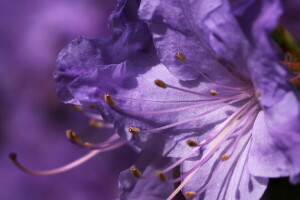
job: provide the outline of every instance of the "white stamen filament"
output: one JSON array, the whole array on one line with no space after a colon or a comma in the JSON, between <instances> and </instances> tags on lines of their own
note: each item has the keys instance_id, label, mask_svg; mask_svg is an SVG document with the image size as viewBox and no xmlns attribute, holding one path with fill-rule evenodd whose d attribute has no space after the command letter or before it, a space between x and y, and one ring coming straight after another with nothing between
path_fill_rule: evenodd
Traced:
<instances>
[{"instance_id":1,"label":"white stamen filament","mask_svg":"<svg viewBox=\"0 0 300 200\"><path fill-rule=\"evenodd\" d=\"M209 158L219 147L222 143L225 140L230 136L226 134L227 132L238 118L254 103L256 102L252 100L246 104L240 109L236 113L232 118L225 126L218 135L215 140L212 141L212 143L209 148L204 154L197 165L190 170L191 171L186 177L183 182L179 185L167 199L168 200L172 200L181 189L189 182L198 171L199 170L201 165L206 162Z\"/></svg>"}]
</instances>

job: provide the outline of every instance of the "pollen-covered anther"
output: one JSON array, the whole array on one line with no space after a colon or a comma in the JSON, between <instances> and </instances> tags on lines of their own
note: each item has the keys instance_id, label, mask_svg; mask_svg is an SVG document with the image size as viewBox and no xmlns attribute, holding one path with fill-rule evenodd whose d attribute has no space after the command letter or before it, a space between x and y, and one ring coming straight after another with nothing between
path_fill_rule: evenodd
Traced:
<instances>
[{"instance_id":1,"label":"pollen-covered anther","mask_svg":"<svg viewBox=\"0 0 300 200\"><path fill-rule=\"evenodd\" d=\"M96 128L102 128L104 125L104 123L100 121L93 119L92 118L89 122L89 125Z\"/></svg>"},{"instance_id":2,"label":"pollen-covered anther","mask_svg":"<svg viewBox=\"0 0 300 200\"><path fill-rule=\"evenodd\" d=\"M129 127L129 132L133 134L137 134L140 133L140 129L136 127L131 127L133 126Z\"/></svg>"},{"instance_id":3,"label":"pollen-covered anther","mask_svg":"<svg viewBox=\"0 0 300 200\"><path fill-rule=\"evenodd\" d=\"M298 74L298 75L292 78L291 80L292 84L293 84L298 87L300 87L300 74Z\"/></svg>"},{"instance_id":4,"label":"pollen-covered anther","mask_svg":"<svg viewBox=\"0 0 300 200\"><path fill-rule=\"evenodd\" d=\"M262 93L261 90L257 89L259 90L256 90L255 95L257 98L261 97Z\"/></svg>"},{"instance_id":5,"label":"pollen-covered anther","mask_svg":"<svg viewBox=\"0 0 300 200\"><path fill-rule=\"evenodd\" d=\"M161 181L166 181L167 180L167 176L162 172L160 171L158 171L157 170L156 175Z\"/></svg>"},{"instance_id":6,"label":"pollen-covered anther","mask_svg":"<svg viewBox=\"0 0 300 200\"><path fill-rule=\"evenodd\" d=\"M10 153L9 156L12 161L15 161L17 158L17 154L15 153Z\"/></svg>"},{"instance_id":7,"label":"pollen-covered anther","mask_svg":"<svg viewBox=\"0 0 300 200\"><path fill-rule=\"evenodd\" d=\"M184 195L186 198L193 197L196 195L196 192L192 191L188 191L184 193Z\"/></svg>"},{"instance_id":8,"label":"pollen-covered anther","mask_svg":"<svg viewBox=\"0 0 300 200\"><path fill-rule=\"evenodd\" d=\"M195 147L199 145L198 144L195 140L192 140L190 139L186 141L187 145L191 147Z\"/></svg>"},{"instance_id":9,"label":"pollen-covered anther","mask_svg":"<svg viewBox=\"0 0 300 200\"><path fill-rule=\"evenodd\" d=\"M70 130L66 130L66 135L68 139L72 142L78 143L80 144L84 143L82 141L77 135L74 131Z\"/></svg>"},{"instance_id":10,"label":"pollen-covered anther","mask_svg":"<svg viewBox=\"0 0 300 200\"><path fill-rule=\"evenodd\" d=\"M175 55L176 58L184 62L186 61L186 57L183 53L179 52L178 51Z\"/></svg>"},{"instance_id":11,"label":"pollen-covered anther","mask_svg":"<svg viewBox=\"0 0 300 200\"><path fill-rule=\"evenodd\" d=\"M223 154L221 157L221 161L225 161L229 159L230 157L231 156L227 154Z\"/></svg>"},{"instance_id":12,"label":"pollen-covered anther","mask_svg":"<svg viewBox=\"0 0 300 200\"><path fill-rule=\"evenodd\" d=\"M104 99L107 104L111 106L114 106L115 104L115 103L112 98L110 94L106 93L104 96Z\"/></svg>"},{"instance_id":13,"label":"pollen-covered anther","mask_svg":"<svg viewBox=\"0 0 300 200\"><path fill-rule=\"evenodd\" d=\"M210 90L209 92L211 96L216 96L220 93L215 90Z\"/></svg>"},{"instance_id":14,"label":"pollen-covered anther","mask_svg":"<svg viewBox=\"0 0 300 200\"><path fill-rule=\"evenodd\" d=\"M83 109L83 107L81 105L69 104L71 107L79 111L82 111Z\"/></svg>"},{"instance_id":15,"label":"pollen-covered anther","mask_svg":"<svg viewBox=\"0 0 300 200\"><path fill-rule=\"evenodd\" d=\"M300 62L283 62L284 65L288 66L290 71L293 72L300 72Z\"/></svg>"},{"instance_id":16,"label":"pollen-covered anther","mask_svg":"<svg viewBox=\"0 0 300 200\"><path fill-rule=\"evenodd\" d=\"M133 175L134 176L138 178L142 177L142 173L135 167L132 167L130 170Z\"/></svg>"},{"instance_id":17,"label":"pollen-covered anther","mask_svg":"<svg viewBox=\"0 0 300 200\"><path fill-rule=\"evenodd\" d=\"M93 104L89 104L88 107L92 109L96 109L97 107L97 106Z\"/></svg>"},{"instance_id":18,"label":"pollen-covered anther","mask_svg":"<svg viewBox=\"0 0 300 200\"><path fill-rule=\"evenodd\" d=\"M157 79L156 81L155 79L155 83L158 87L165 88L163 89L167 88L167 84L161 80Z\"/></svg>"}]
</instances>

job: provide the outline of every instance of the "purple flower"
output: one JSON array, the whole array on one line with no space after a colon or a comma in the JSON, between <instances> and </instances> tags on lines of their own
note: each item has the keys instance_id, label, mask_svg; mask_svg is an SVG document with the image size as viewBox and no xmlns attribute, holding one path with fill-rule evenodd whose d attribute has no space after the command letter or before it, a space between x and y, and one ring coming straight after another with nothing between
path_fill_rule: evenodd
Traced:
<instances>
[{"instance_id":1,"label":"purple flower","mask_svg":"<svg viewBox=\"0 0 300 200\"><path fill-rule=\"evenodd\" d=\"M281 65L271 42L271 34L281 13L281 6L278 0L235 2L203 0L199 1L161 0L142 0L139 6L139 1L120 1L117 11L112 15L111 24L115 34L110 41L85 39L81 38L72 42L59 56L57 70L55 74L59 96L67 103L74 103L82 105L92 104L97 106L101 115L107 122L112 123L120 136L127 139L148 154L141 153L142 159L131 169L131 173L140 179L129 178L128 171L121 174L121 199L152 198L173 199L181 190L186 198L201 199L259 199L265 190L269 177L290 176L292 182L299 182L299 141L300 125L299 91L286 78L290 78L286 66ZM177 183L177 187L169 195L164 193ZM163 165L156 165L156 175L152 166L157 161ZM163 181L162 186L156 184L157 177ZM179 176L174 177L170 174L177 171ZM147 170L148 165L152 170Z\"/></svg>"}]
</instances>

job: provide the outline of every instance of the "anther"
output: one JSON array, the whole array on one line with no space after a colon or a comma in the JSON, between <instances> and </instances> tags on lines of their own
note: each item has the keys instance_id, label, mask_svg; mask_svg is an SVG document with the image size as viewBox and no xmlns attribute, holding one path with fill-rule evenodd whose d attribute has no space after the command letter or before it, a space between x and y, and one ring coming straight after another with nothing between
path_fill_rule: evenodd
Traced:
<instances>
[{"instance_id":1,"label":"anther","mask_svg":"<svg viewBox=\"0 0 300 200\"><path fill-rule=\"evenodd\" d=\"M255 95L257 98L261 97L262 93L261 90L256 90Z\"/></svg>"},{"instance_id":2,"label":"anther","mask_svg":"<svg viewBox=\"0 0 300 200\"><path fill-rule=\"evenodd\" d=\"M91 119L89 123L90 126L97 128L102 128L104 125L104 123L100 121L93 119Z\"/></svg>"},{"instance_id":3,"label":"anther","mask_svg":"<svg viewBox=\"0 0 300 200\"><path fill-rule=\"evenodd\" d=\"M129 132L133 134L137 134L140 133L140 129L136 127L131 127L133 126L129 127Z\"/></svg>"},{"instance_id":4,"label":"anther","mask_svg":"<svg viewBox=\"0 0 300 200\"><path fill-rule=\"evenodd\" d=\"M300 87L300 74L298 74L298 75L292 78L291 80L292 84L293 84L298 87Z\"/></svg>"},{"instance_id":5,"label":"anther","mask_svg":"<svg viewBox=\"0 0 300 200\"><path fill-rule=\"evenodd\" d=\"M186 57L185 56L183 53L177 52L175 55L176 58L184 62L186 61Z\"/></svg>"},{"instance_id":6,"label":"anther","mask_svg":"<svg viewBox=\"0 0 300 200\"><path fill-rule=\"evenodd\" d=\"M211 96L216 96L220 93L215 90L210 90L210 92L209 92Z\"/></svg>"},{"instance_id":7,"label":"anther","mask_svg":"<svg viewBox=\"0 0 300 200\"><path fill-rule=\"evenodd\" d=\"M158 171L157 170L156 175L161 181L166 181L167 180L167 176L162 172L160 171Z\"/></svg>"},{"instance_id":8,"label":"anther","mask_svg":"<svg viewBox=\"0 0 300 200\"><path fill-rule=\"evenodd\" d=\"M187 191L189 192L185 192L184 195L186 198L193 197L197 194L196 193L192 191Z\"/></svg>"},{"instance_id":9,"label":"anther","mask_svg":"<svg viewBox=\"0 0 300 200\"><path fill-rule=\"evenodd\" d=\"M15 153L10 153L9 156L12 161L15 161L17 158L17 154Z\"/></svg>"},{"instance_id":10,"label":"anther","mask_svg":"<svg viewBox=\"0 0 300 200\"><path fill-rule=\"evenodd\" d=\"M156 81L155 79L155 83L158 87L165 88L163 89L167 88L167 84L164 84L166 83L161 80L157 79Z\"/></svg>"},{"instance_id":11,"label":"anther","mask_svg":"<svg viewBox=\"0 0 300 200\"><path fill-rule=\"evenodd\" d=\"M221 157L221 160L224 161L228 160L230 157L231 156L227 154L223 154Z\"/></svg>"},{"instance_id":12,"label":"anther","mask_svg":"<svg viewBox=\"0 0 300 200\"><path fill-rule=\"evenodd\" d=\"M71 107L77 110L82 111L83 109L83 107L79 105L71 104L70 105Z\"/></svg>"},{"instance_id":13,"label":"anther","mask_svg":"<svg viewBox=\"0 0 300 200\"><path fill-rule=\"evenodd\" d=\"M92 109L96 109L97 107L97 106L93 104L89 104L88 107Z\"/></svg>"},{"instance_id":14,"label":"anther","mask_svg":"<svg viewBox=\"0 0 300 200\"><path fill-rule=\"evenodd\" d=\"M186 141L187 145L191 147L195 147L199 145L198 144L195 140L190 140L190 139Z\"/></svg>"},{"instance_id":15,"label":"anther","mask_svg":"<svg viewBox=\"0 0 300 200\"><path fill-rule=\"evenodd\" d=\"M68 139L72 142L79 143L77 144L82 144L83 142L82 141L77 135L74 131L70 130L66 130L66 135Z\"/></svg>"},{"instance_id":16,"label":"anther","mask_svg":"<svg viewBox=\"0 0 300 200\"><path fill-rule=\"evenodd\" d=\"M138 178L142 177L142 173L135 167L132 167L130 170L133 175Z\"/></svg>"},{"instance_id":17,"label":"anther","mask_svg":"<svg viewBox=\"0 0 300 200\"><path fill-rule=\"evenodd\" d=\"M115 103L110 95L111 94L106 93L104 96L104 98L107 104L111 106L114 106L115 104Z\"/></svg>"}]
</instances>

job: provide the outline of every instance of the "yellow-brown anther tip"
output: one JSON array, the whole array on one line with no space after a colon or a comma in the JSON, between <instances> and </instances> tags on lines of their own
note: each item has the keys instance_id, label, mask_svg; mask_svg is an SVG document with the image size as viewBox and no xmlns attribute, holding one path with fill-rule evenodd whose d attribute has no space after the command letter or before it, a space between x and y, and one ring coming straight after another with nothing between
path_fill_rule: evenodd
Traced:
<instances>
[{"instance_id":1,"label":"yellow-brown anther tip","mask_svg":"<svg viewBox=\"0 0 300 200\"><path fill-rule=\"evenodd\" d=\"M9 158L14 161L17 159L17 154L12 152L12 153L9 154Z\"/></svg>"},{"instance_id":2,"label":"yellow-brown anther tip","mask_svg":"<svg viewBox=\"0 0 300 200\"><path fill-rule=\"evenodd\" d=\"M104 126L103 122L93 119L91 119L89 123L90 126L97 128L102 128Z\"/></svg>"},{"instance_id":3,"label":"yellow-brown anther tip","mask_svg":"<svg viewBox=\"0 0 300 200\"><path fill-rule=\"evenodd\" d=\"M130 133L135 134L136 134L140 133L140 129L136 127L131 127L133 126L129 127L129 129L128 129Z\"/></svg>"},{"instance_id":4,"label":"yellow-brown anther tip","mask_svg":"<svg viewBox=\"0 0 300 200\"><path fill-rule=\"evenodd\" d=\"M186 58L184 54L180 52L177 52L175 55L176 58L184 62L186 61Z\"/></svg>"},{"instance_id":5,"label":"yellow-brown anther tip","mask_svg":"<svg viewBox=\"0 0 300 200\"><path fill-rule=\"evenodd\" d=\"M300 74L298 74L298 75L292 78L291 81L292 84L298 87L300 87Z\"/></svg>"},{"instance_id":6,"label":"yellow-brown anther tip","mask_svg":"<svg viewBox=\"0 0 300 200\"><path fill-rule=\"evenodd\" d=\"M66 135L69 139L73 139L76 135L77 134L73 131L69 129L67 130L66 131Z\"/></svg>"},{"instance_id":7,"label":"yellow-brown anther tip","mask_svg":"<svg viewBox=\"0 0 300 200\"><path fill-rule=\"evenodd\" d=\"M142 174L136 167L132 167L130 170L133 175L138 178L139 178L143 175Z\"/></svg>"},{"instance_id":8,"label":"yellow-brown anther tip","mask_svg":"<svg viewBox=\"0 0 300 200\"><path fill-rule=\"evenodd\" d=\"M157 79L156 81L155 79L155 83L158 87L165 88L163 89L167 88L167 84L161 80Z\"/></svg>"},{"instance_id":9,"label":"yellow-brown anther tip","mask_svg":"<svg viewBox=\"0 0 300 200\"><path fill-rule=\"evenodd\" d=\"M158 171L157 170L156 175L161 181L166 181L167 180L167 176L162 172L160 171Z\"/></svg>"},{"instance_id":10,"label":"yellow-brown anther tip","mask_svg":"<svg viewBox=\"0 0 300 200\"><path fill-rule=\"evenodd\" d=\"M189 192L185 192L184 195L186 198L192 197L196 195L196 193L192 191L187 191Z\"/></svg>"},{"instance_id":11,"label":"yellow-brown anther tip","mask_svg":"<svg viewBox=\"0 0 300 200\"><path fill-rule=\"evenodd\" d=\"M262 93L261 90L257 89L259 90L256 90L255 95L257 98L261 97Z\"/></svg>"},{"instance_id":12,"label":"yellow-brown anther tip","mask_svg":"<svg viewBox=\"0 0 300 200\"><path fill-rule=\"evenodd\" d=\"M210 92L209 92L211 96L216 96L220 93L215 90L210 90Z\"/></svg>"},{"instance_id":13,"label":"yellow-brown anther tip","mask_svg":"<svg viewBox=\"0 0 300 200\"><path fill-rule=\"evenodd\" d=\"M193 147L198 146L198 143L196 141L192 140L187 140L186 142L188 146Z\"/></svg>"},{"instance_id":14,"label":"yellow-brown anther tip","mask_svg":"<svg viewBox=\"0 0 300 200\"><path fill-rule=\"evenodd\" d=\"M115 103L110 95L111 94L106 93L104 96L104 99L108 105L113 106L115 105Z\"/></svg>"},{"instance_id":15,"label":"yellow-brown anther tip","mask_svg":"<svg viewBox=\"0 0 300 200\"><path fill-rule=\"evenodd\" d=\"M224 153L221 157L221 160L224 161L228 160L230 156L231 155L225 154Z\"/></svg>"},{"instance_id":16,"label":"yellow-brown anther tip","mask_svg":"<svg viewBox=\"0 0 300 200\"><path fill-rule=\"evenodd\" d=\"M73 104L69 104L71 107L77 110L82 111L83 109L83 107L79 105Z\"/></svg>"},{"instance_id":17,"label":"yellow-brown anther tip","mask_svg":"<svg viewBox=\"0 0 300 200\"><path fill-rule=\"evenodd\" d=\"M92 109L96 109L97 107L97 106L93 104L89 104L88 107Z\"/></svg>"}]
</instances>

